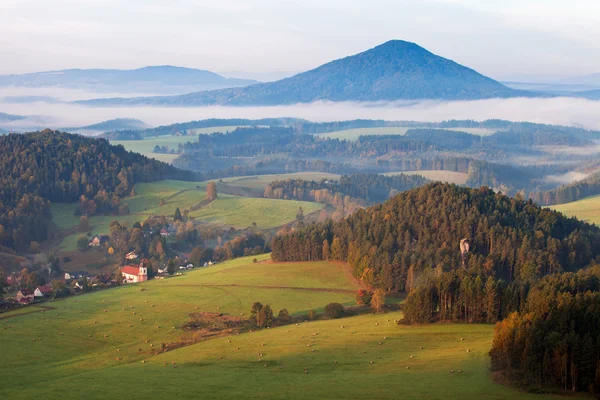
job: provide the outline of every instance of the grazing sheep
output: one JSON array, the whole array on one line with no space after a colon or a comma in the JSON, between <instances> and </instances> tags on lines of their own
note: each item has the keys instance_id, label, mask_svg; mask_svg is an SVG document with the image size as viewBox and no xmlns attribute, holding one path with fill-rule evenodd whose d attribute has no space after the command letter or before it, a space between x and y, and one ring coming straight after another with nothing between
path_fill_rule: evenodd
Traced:
<instances>
[{"instance_id":1,"label":"grazing sheep","mask_svg":"<svg viewBox=\"0 0 600 400\"><path fill-rule=\"evenodd\" d=\"M153 347L153 344L150 344L150 347Z\"/></svg>"},{"instance_id":2,"label":"grazing sheep","mask_svg":"<svg viewBox=\"0 0 600 400\"><path fill-rule=\"evenodd\" d=\"M451 371L450 369L450 373L454 373L454 372L453 368Z\"/></svg>"},{"instance_id":3,"label":"grazing sheep","mask_svg":"<svg viewBox=\"0 0 600 400\"><path fill-rule=\"evenodd\" d=\"M119 361L121 359L118 357L116 357L116 360Z\"/></svg>"},{"instance_id":4,"label":"grazing sheep","mask_svg":"<svg viewBox=\"0 0 600 400\"><path fill-rule=\"evenodd\" d=\"M420 347L421 351L423 348L421 345Z\"/></svg>"},{"instance_id":5,"label":"grazing sheep","mask_svg":"<svg viewBox=\"0 0 600 400\"><path fill-rule=\"evenodd\" d=\"M366 351L361 352L364 354L366 354Z\"/></svg>"},{"instance_id":6,"label":"grazing sheep","mask_svg":"<svg viewBox=\"0 0 600 400\"><path fill-rule=\"evenodd\" d=\"M89 334L88 337L91 337L93 335Z\"/></svg>"},{"instance_id":7,"label":"grazing sheep","mask_svg":"<svg viewBox=\"0 0 600 400\"><path fill-rule=\"evenodd\" d=\"M380 345L382 345L384 343L380 341L379 344Z\"/></svg>"},{"instance_id":8,"label":"grazing sheep","mask_svg":"<svg viewBox=\"0 0 600 400\"><path fill-rule=\"evenodd\" d=\"M117 349L117 352L120 352L120 349Z\"/></svg>"},{"instance_id":9,"label":"grazing sheep","mask_svg":"<svg viewBox=\"0 0 600 400\"><path fill-rule=\"evenodd\" d=\"M370 364L374 364L374 361L371 361Z\"/></svg>"},{"instance_id":10,"label":"grazing sheep","mask_svg":"<svg viewBox=\"0 0 600 400\"><path fill-rule=\"evenodd\" d=\"M406 367L407 371L409 368L407 365Z\"/></svg>"},{"instance_id":11,"label":"grazing sheep","mask_svg":"<svg viewBox=\"0 0 600 400\"><path fill-rule=\"evenodd\" d=\"M61 336L64 336L64 333L61 332Z\"/></svg>"},{"instance_id":12,"label":"grazing sheep","mask_svg":"<svg viewBox=\"0 0 600 400\"><path fill-rule=\"evenodd\" d=\"M147 361L143 360L142 359L142 363L145 363Z\"/></svg>"},{"instance_id":13,"label":"grazing sheep","mask_svg":"<svg viewBox=\"0 0 600 400\"><path fill-rule=\"evenodd\" d=\"M410 359L413 359L415 357L412 355L411 354Z\"/></svg>"},{"instance_id":14,"label":"grazing sheep","mask_svg":"<svg viewBox=\"0 0 600 400\"><path fill-rule=\"evenodd\" d=\"M463 341L466 339L462 338L459 340Z\"/></svg>"},{"instance_id":15,"label":"grazing sheep","mask_svg":"<svg viewBox=\"0 0 600 400\"><path fill-rule=\"evenodd\" d=\"M109 337L107 336L109 335L104 335L105 338Z\"/></svg>"},{"instance_id":16,"label":"grazing sheep","mask_svg":"<svg viewBox=\"0 0 600 400\"><path fill-rule=\"evenodd\" d=\"M334 361L334 364L337 364L337 361Z\"/></svg>"},{"instance_id":17,"label":"grazing sheep","mask_svg":"<svg viewBox=\"0 0 600 400\"><path fill-rule=\"evenodd\" d=\"M458 373L462 373L462 370L458 370Z\"/></svg>"},{"instance_id":18,"label":"grazing sheep","mask_svg":"<svg viewBox=\"0 0 600 400\"><path fill-rule=\"evenodd\" d=\"M143 321L143 318L140 318L140 321Z\"/></svg>"}]
</instances>

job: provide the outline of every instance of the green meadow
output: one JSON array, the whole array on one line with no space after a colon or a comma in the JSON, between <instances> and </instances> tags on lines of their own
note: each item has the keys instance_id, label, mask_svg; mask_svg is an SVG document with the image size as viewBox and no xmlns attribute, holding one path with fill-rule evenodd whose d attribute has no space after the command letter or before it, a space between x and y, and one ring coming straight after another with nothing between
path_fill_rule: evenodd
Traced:
<instances>
[{"instance_id":1,"label":"green meadow","mask_svg":"<svg viewBox=\"0 0 600 400\"><path fill-rule=\"evenodd\" d=\"M249 176L225 178L221 180L231 186L242 187L256 189L265 189L269 183L279 180L296 179L301 179L309 181L320 181L323 179L331 179L338 180L341 175L321 172L296 172L298 173L278 174L270 174Z\"/></svg>"},{"instance_id":2,"label":"green meadow","mask_svg":"<svg viewBox=\"0 0 600 400\"><path fill-rule=\"evenodd\" d=\"M409 129L420 129L417 127L376 127L374 128L355 128L343 130L320 134L318 136L335 139L355 141L361 136L388 135L405 135ZM492 130L483 128L456 128L452 129L445 129L449 130L465 132L475 135L485 136L493 134L496 130ZM437 128L428 128L432 130Z\"/></svg>"},{"instance_id":3,"label":"green meadow","mask_svg":"<svg viewBox=\"0 0 600 400\"><path fill-rule=\"evenodd\" d=\"M226 133L235 130L239 126L219 126L221 127L202 128L190 130L189 134L184 136L168 135L164 135L144 138L143 140L111 140L110 143L114 145L120 145L124 146L126 150L139 153L151 158L170 163L179 154L161 154L153 152L155 145L166 146L170 149L177 149L179 144L184 144L188 142L197 142L199 134L209 134L217 132L222 133Z\"/></svg>"},{"instance_id":4,"label":"green meadow","mask_svg":"<svg viewBox=\"0 0 600 400\"><path fill-rule=\"evenodd\" d=\"M401 174L414 175L420 175L428 179L435 181L439 181L463 185L467 182L468 174L459 172L439 170L418 170L416 171L406 171L385 173L384 175L388 176L392 176Z\"/></svg>"},{"instance_id":5,"label":"green meadow","mask_svg":"<svg viewBox=\"0 0 600 400\"><path fill-rule=\"evenodd\" d=\"M276 313L286 307L294 316L304 315L311 309L319 311L330 301L352 306L358 284L348 276L343 265L324 262L308 263L274 263L262 255L256 264L245 258L190 272L182 276L119 287L45 303L46 309L35 307L0 315L0 347L2 351L0 398L13 399L43 398L47 399L162 398L261 399L268 398L309 399L539 399L543 397L519 392L492 381L487 354L491 345L492 325L445 324L402 326L394 322L402 317L399 311L295 324L206 340L171 351L155 354L162 344L179 341L186 333L183 326L194 312L219 312L234 316L247 315L254 300L270 304Z\"/></svg>"},{"instance_id":6,"label":"green meadow","mask_svg":"<svg viewBox=\"0 0 600 400\"><path fill-rule=\"evenodd\" d=\"M592 196L574 202L552 206L551 208L564 214L571 217L576 217L581 220L598 225L600 225L600 196Z\"/></svg>"},{"instance_id":7,"label":"green meadow","mask_svg":"<svg viewBox=\"0 0 600 400\"><path fill-rule=\"evenodd\" d=\"M295 219L299 207L303 208L305 215L321 209L324 205L308 202L241 197L223 194L219 194L218 199L190 213L197 221L211 225L234 227L239 229L248 227L255 223L259 229L268 229L289 223ZM177 207L182 211L196 205L206 197L206 182L186 182L169 180L150 183L135 184L135 196L123 199L122 202L128 204L131 213L124 215L92 216L89 220L93 234L108 234L110 222L114 220L131 224L146 220L149 216L158 215L173 216ZM75 249L77 238L81 233L75 232L80 219L73 214L78 204L74 203L68 204L54 203L52 206L53 218L59 228L74 232L64 237L59 246L62 250L70 251ZM163 199L165 204L160 205Z\"/></svg>"}]
</instances>

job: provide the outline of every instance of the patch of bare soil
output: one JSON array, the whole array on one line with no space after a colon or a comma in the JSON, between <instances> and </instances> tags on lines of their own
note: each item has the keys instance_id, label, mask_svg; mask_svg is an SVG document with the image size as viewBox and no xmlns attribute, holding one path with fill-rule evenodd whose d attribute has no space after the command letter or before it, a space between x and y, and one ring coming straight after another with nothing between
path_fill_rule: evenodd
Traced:
<instances>
[{"instance_id":1,"label":"patch of bare soil","mask_svg":"<svg viewBox=\"0 0 600 400\"><path fill-rule=\"evenodd\" d=\"M247 319L220 313L202 312L189 314L190 321L183 326L184 333L182 337L178 342L168 343L163 343L161 351L164 352L191 345L205 340L232 335L244 332L251 329L251 322Z\"/></svg>"}]
</instances>

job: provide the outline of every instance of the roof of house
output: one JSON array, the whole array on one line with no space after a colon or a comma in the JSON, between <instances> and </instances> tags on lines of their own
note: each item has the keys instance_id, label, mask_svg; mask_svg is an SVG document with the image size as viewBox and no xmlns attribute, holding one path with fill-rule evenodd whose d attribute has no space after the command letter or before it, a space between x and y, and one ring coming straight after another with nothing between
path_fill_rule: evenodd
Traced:
<instances>
[{"instance_id":1,"label":"roof of house","mask_svg":"<svg viewBox=\"0 0 600 400\"><path fill-rule=\"evenodd\" d=\"M19 301L19 303L22 303L27 304L31 302L33 300L30 298L26 297L22 297Z\"/></svg>"},{"instance_id":2,"label":"roof of house","mask_svg":"<svg viewBox=\"0 0 600 400\"><path fill-rule=\"evenodd\" d=\"M51 286L47 285L42 285L44 286L39 286L37 289L41 292L45 294L48 293L52 293L52 289Z\"/></svg>"},{"instance_id":3,"label":"roof of house","mask_svg":"<svg viewBox=\"0 0 600 400\"><path fill-rule=\"evenodd\" d=\"M24 296L30 295L33 293L26 289L21 289L19 292Z\"/></svg>"},{"instance_id":4,"label":"roof of house","mask_svg":"<svg viewBox=\"0 0 600 400\"><path fill-rule=\"evenodd\" d=\"M125 266L121 269L123 273L131 275L139 275L139 267L135 266Z\"/></svg>"}]
</instances>

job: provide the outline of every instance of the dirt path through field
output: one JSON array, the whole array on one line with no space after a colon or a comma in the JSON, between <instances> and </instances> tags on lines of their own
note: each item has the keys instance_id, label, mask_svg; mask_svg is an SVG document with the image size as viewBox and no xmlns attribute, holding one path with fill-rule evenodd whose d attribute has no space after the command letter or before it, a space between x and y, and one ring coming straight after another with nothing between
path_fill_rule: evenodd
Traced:
<instances>
[{"instance_id":1,"label":"dirt path through field","mask_svg":"<svg viewBox=\"0 0 600 400\"><path fill-rule=\"evenodd\" d=\"M353 290L330 288L301 287L277 286L249 285L229 284L177 284L172 286L181 287L196 287L219 288L231 287L238 288L268 289L283 290L295 290L304 291L321 292L338 293L353 294L356 292Z\"/></svg>"}]
</instances>

